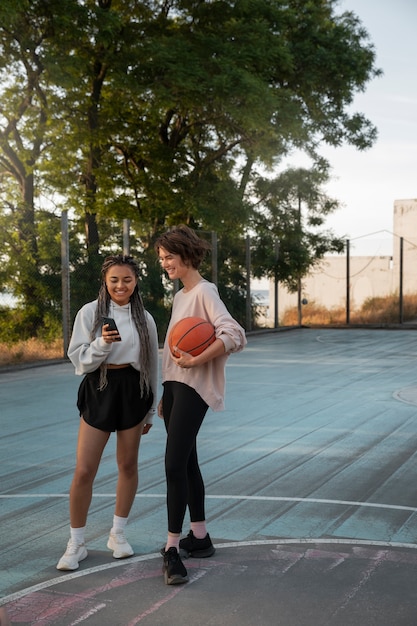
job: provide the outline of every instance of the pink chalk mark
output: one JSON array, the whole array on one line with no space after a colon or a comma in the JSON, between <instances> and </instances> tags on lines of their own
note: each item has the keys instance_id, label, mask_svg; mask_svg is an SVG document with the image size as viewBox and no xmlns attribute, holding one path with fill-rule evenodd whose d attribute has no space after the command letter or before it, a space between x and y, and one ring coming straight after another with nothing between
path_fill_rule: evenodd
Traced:
<instances>
[{"instance_id":1,"label":"pink chalk mark","mask_svg":"<svg viewBox=\"0 0 417 626\"><path fill-rule=\"evenodd\" d=\"M154 613L159 610L162 606L171 600L183 590L186 585L180 585L173 589L172 593L155 603L150 608L143 612L127 624L127 626L135 626L146 617ZM188 584L189 585L195 582L204 576L207 572L207 570L202 570L195 573L191 579Z\"/></svg>"}]
</instances>

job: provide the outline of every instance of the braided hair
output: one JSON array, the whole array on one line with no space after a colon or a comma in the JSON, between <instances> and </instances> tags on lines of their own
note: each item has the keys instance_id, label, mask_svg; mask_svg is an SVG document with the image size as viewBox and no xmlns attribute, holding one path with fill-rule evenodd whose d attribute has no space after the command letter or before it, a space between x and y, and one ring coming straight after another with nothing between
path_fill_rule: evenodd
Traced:
<instances>
[{"instance_id":1,"label":"braided hair","mask_svg":"<svg viewBox=\"0 0 417 626\"><path fill-rule=\"evenodd\" d=\"M146 317L145 310L137 282L130 299L132 319L139 335L140 345L140 389L142 396L146 392L150 392L150 359L151 355L150 342ZM102 325L102 318L109 315L110 303L111 298L108 292L105 280L108 270L114 266L121 266L125 265L131 268L138 282L140 275L140 270L138 264L131 256L121 255L112 255L106 257L101 268L101 283L98 295L98 302L93 327L91 333L91 341L95 338L97 331ZM99 389L102 390L107 386L107 376L105 363L100 366L100 376Z\"/></svg>"}]
</instances>

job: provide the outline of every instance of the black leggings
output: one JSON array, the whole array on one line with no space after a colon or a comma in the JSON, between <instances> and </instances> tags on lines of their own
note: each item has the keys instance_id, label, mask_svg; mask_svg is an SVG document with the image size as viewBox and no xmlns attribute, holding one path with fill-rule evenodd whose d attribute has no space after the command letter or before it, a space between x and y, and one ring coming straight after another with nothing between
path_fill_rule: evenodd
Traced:
<instances>
[{"instance_id":1,"label":"black leggings","mask_svg":"<svg viewBox=\"0 0 417 626\"><path fill-rule=\"evenodd\" d=\"M170 381L164 383L162 405L167 437L165 460L165 466L167 486L168 532L177 534L181 533L187 505L189 509L191 521L205 521L205 488L198 462L196 440L200 428L208 408L208 406L194 389L182 383Z\"/></svg>"}]
</instances>

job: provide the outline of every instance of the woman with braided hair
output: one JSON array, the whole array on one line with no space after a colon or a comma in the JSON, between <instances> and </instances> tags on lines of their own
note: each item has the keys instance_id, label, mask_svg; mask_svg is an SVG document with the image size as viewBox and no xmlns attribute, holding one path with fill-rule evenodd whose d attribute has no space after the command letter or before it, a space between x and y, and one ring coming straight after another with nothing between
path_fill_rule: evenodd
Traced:
<instances>
[{"instance_id":1,"label":"woman with braided hair","mask_svg":"<svg viewBox=\"0 0 417 626\"><path fill-rule=\"evenodd\" d=\"M70 537L66 551L57 564L58 570L75 570L88 555L85 543L85 530L93 489L93 484L104 449L112 432L116 432L117 440L116 452L118 471L115 510L107 546L116 559L129 557L134 553L125 536L125 527L138 487L138 453L141 436L149 431L156 408L158 345L156 325L151 315L145 310L138 287L139 267L131 256L114 255L106 258L101 269L101 284L97 300L85 304L77 313L67 354L75 367L75 374L84 376L79 388L77 406L80 413L80 419L75 470L70 490ZM104 318L111 318L115 321L117 330L113 330Z\"/></svg>"}]
</instances>

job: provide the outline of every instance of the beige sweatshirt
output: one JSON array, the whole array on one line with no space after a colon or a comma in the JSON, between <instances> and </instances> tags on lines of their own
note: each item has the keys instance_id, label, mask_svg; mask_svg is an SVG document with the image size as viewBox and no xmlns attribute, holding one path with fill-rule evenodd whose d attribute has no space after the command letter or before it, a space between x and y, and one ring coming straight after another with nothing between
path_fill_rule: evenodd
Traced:
<instances>
[{"instance_id":1,"label":"beige sweatshirt","mask_svg":"<svg viewBox=\"0 0 417 626\"><path fill-rule=\"evenodd\" d=\"M184 293L183 289L177 292L174 298L171 317L164 345L162 360L162 382L171 381L181 382L190 386L196 391L214 412L224 410L225 382L225 365L230 353L242 350L247 342L244 329L233 319L220 297L216 286L208 281L203 279L189 291ZM171 327L180 320L191 316L197 316L203 318L212 323L215 328L217 338L221 339L225 346L225 354L214 359L198 367L186 369L178 367L170 357L168 338Z\"/></svg>"}]
</instances>

